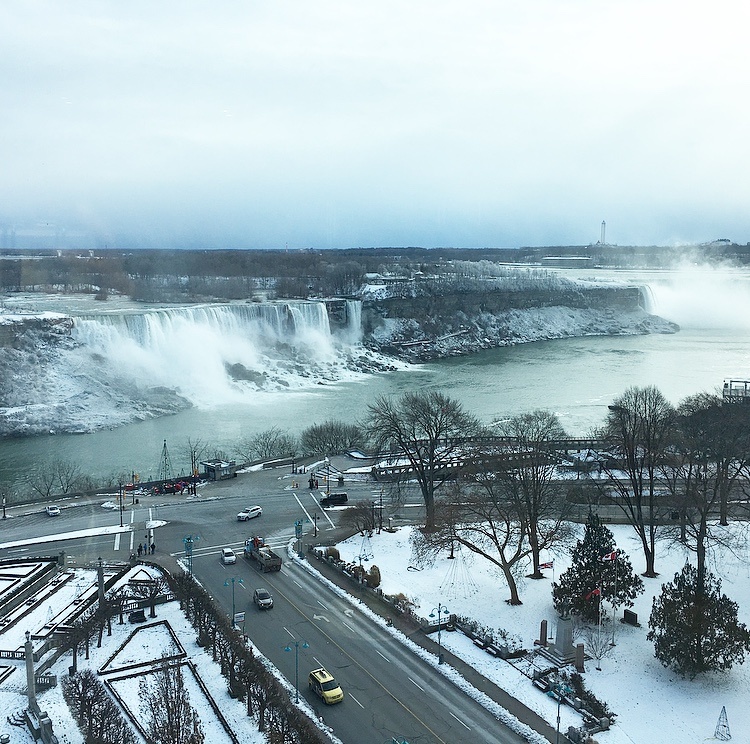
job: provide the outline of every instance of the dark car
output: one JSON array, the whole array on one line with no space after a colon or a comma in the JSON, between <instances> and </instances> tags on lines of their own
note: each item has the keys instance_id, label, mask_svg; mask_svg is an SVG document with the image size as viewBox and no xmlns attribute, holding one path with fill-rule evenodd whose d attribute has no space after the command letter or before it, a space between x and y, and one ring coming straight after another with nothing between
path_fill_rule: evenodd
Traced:
<instances>
[{"instance_id":1,"label":"dark car","mask_svg":"<svg viewBox=\"0 0 750 744\"><path fill-rule=\"evenodd\" d=\"M253 600L259 609L269 609L273 608L273 598L267 590L263 588L259 588L254 590Z\"/></svg>"},{"instance_id":2,"label":"dark car","mask_svg":"<svg viewBox=\"0 0 750 744\"><path fill-rule=\"evenodd\" d=\"M320 506L324 507L327 506L341 505L347 503L348 499L347 493L341 492L336 493L332 493L328 494L320 500Z\"/></svg>"}]
</instances>

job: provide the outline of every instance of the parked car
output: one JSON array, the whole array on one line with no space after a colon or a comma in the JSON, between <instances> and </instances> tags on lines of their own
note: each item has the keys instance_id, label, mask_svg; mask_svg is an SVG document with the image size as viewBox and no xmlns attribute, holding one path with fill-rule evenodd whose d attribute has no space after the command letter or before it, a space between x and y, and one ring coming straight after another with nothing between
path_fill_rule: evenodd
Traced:
<instances>
[{"instance_id":1,"label":"parked car","mask_svg":"<svg viewBox=\"0 0 750 744\"><path fill-rule=\"evenodd\" d=\"M273 606L273 598L267 590L263 588L258 588L254 590L253 600L259 609L271 609Z\"/></svg>"},{"instance_id":2,"label":"parked car","mask_svg":"<svg viewBox=\"0 0 750 744\"><path fill-rule=\"evenodd\" d=\"M237 521L245 521L262 516L262 508L256 505L247 508L237 514Z\"/></svg>"},{"instance_id":3,"label":"parked car","mask_svg":"<svg viewBox=\"0 0 750 744\"><path fill-rule=\"evenodd\" d=\"M236 555L234 551L230 548L223 548L221 552L221 563L225 565L236 564Z\"/></svg>"},{"instance_id":4,"label":"parked car","mask_svg":"<svg viewBox=\"0 0 750 744\"><path fill-rule=\"evenodd\" d=\"M342 701L344 696L341 688L331 674L321 667L310 672L308 680L309 688L327 704L334 704Z\"/></svg>"},{"instance_id":5,"label":"parked car","mask_svg":"<svg viewBox=\"0 0 750 744\"><path fill-rule=\"evenodd\" d=\"M48 516L58 516L62 513L59 507L52 505L46 507L46 512Z\"/></svg>"}]
</instances>

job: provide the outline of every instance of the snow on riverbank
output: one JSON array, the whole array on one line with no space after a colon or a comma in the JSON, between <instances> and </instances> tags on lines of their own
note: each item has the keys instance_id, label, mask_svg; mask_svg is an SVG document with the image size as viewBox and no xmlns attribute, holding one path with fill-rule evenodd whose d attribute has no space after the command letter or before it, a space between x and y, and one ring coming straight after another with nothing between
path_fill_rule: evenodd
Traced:
<instances>
[{"instance_id":1,"label":"snow on riverbank","mask_svg":"<svg viewBox=\"0 0 750 744\"><path fill-rule=\"evenodd\" d=\"M647 591L637 599L633 608L642 627L615 624L615 644L597 672L595 661L586 662L585 685L618 716L611 731L595 735L600 744L643 744L663 739L678 742L703 741L712 737L723 705L726 709L733 738L742 742L750 738L750 711L746 703L750 688L750 660L724 674L709 674L690 682L663 667L653 656L653 645L645 639L652 600L690 557L681 548L662 546L657 558L658 579L644 579ZM546 618L551 636L555 633L556 614L551 601L551 580L569 566L568 556L545 556L544 560L554 560L554 571L547 570L548 578L540 581L524 580L521 585L522 606L512 607L506 603L508 592L504 580L485 561L459 552L455 561L442 556L433 566L417 566L409 548L410 528L391 534L384 532L366 539L358 535L338 545L343 560L358 563L360 555L373 555L361 563L380 567L383 591L388 594L404 593L417 604L416 614L426 617L440 604L456 615L468 617L495 631L502 629L519 638L524 648L530 649L539 635L540 621ZM441 644L556 726L557 705L507 662L492 657L458 632L441 632ZM745 546L732 553L728 551L716 555L713 571L723 579L722 591L740 604L740 621L750 625L750 564ZM631 528L611 525L618 546L630 555L635 570L643 569L643 557ZM562 708L561 731L581 720L570 708ZM612 635L612 626L605 623L601 632Z\"/></svg>"},{"instance_id":2,"label":"snow on riverbank","mask_svg":"<svg viewBox=\"0 0 750 744\"><path fill-rule=\"evenodd\" d=\"M176 413L191 407L207 409L225 405L251 405L257 396L308 391L318 386L368 379L373 374L408 368L408 364L534 341L597 335L628 335L676 332L678 326L642 310L541 307L465 316L440 320L439 327L455 324L436 338L434 324L424 329L413 319L384 319L361 345L361 330L331 328L323 302L235 303L163 308L104 303L69 296L25 295L0 309L0 328L6 328L7 339L0 338L0 436L33 436L54 433L85 433ZM70 317L50 311L45 305L58 309L70 308ZM259 308L266 308L257 318L249 317Z\"/></svg>"}]
</instances>

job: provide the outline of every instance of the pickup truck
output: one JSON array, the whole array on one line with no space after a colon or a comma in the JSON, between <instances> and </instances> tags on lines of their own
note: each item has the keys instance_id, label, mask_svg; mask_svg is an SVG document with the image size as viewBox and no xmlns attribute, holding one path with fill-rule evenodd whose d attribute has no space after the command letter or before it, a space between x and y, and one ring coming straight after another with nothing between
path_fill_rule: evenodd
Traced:
<instances>
[{"instance_id":1,"label":"pickup truck","mask_svg":"<svg viewBox=\"0 0 750 744\"><path fill-rule=\"evenodd\" d=\"M264 538L255 536L245 541L244 551L244 555L246 559L257 561L260 567L263 572L279 571L281 569L282 561L281 557L265 544Z\"/></svg>"}]
</instances>

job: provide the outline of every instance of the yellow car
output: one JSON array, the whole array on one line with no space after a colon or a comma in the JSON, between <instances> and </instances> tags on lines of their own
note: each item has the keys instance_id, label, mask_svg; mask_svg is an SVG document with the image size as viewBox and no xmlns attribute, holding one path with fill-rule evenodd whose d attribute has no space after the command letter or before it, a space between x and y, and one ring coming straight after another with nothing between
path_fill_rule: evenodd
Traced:
<instances>
[{"instance_id":1,"label":"yellow car","mask_svg":"<svg viewBox=\"0 0 750 744\"><path fill-rule=\"evenodd\" d=\"M344 696L341 688L332 675L323 668L319 668L310 672L308 680L309 688L322 699L325 704L334 704L342 701Z\"/></svg>"}]
</instances>

